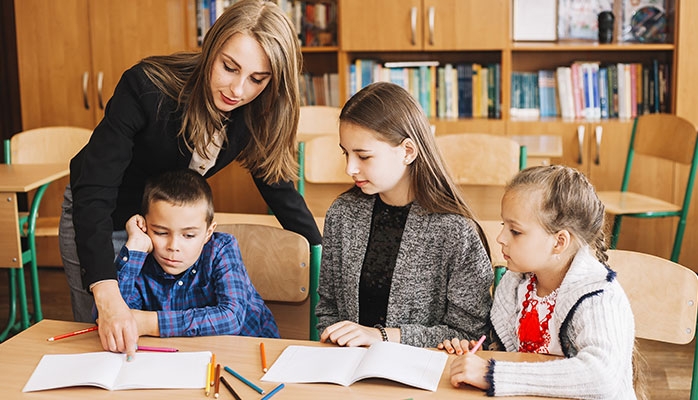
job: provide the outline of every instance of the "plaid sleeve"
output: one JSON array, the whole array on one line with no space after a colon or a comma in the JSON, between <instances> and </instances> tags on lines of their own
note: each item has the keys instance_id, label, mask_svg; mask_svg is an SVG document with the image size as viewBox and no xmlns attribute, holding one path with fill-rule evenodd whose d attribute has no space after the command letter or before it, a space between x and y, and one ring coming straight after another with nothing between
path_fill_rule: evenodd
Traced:
<instances>
[{"instance_id":1,"label":"plaid sleeve","mask_svg":"<svg viewBox=\"0 0 698 400\"><path fill-rule=\"evenodd\" d=\"M122 297L130 309L141 309L143 305L143 301L137 288L137 281L148 253L137 251L131 251L124 245L115 260L115 266L117 270L117 279Z\"/></svg>"}]
</instances>

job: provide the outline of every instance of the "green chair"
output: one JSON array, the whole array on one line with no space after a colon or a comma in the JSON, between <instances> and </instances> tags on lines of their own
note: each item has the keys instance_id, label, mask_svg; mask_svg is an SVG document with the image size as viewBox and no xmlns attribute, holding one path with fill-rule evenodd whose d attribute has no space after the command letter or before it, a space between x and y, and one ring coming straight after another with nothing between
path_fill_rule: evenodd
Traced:
<instances>
[{"instance_id":1,"label":"green chair","mask_svg":"<svg viewBox=\"0 0 698 400\"><path fill-rule=\"evenodd\" d=\"M667 343L687 345L693 340L697 329L698 277L694 271L681 265L666 259L638 252L622 250L608 250L608 264L617 274L617 278L629 299L635 320L635 337ZM690 400L698 400L698 346L695 347Z\"/></svg>"},{"instance_id":2,"label":"green chair","mask_svg":"<svg viewBox=\"0 0 698 400\"><path fill-rule=\"evenodd\" d=\"M633 126L625 168L620 191L599 191L598 196L605 206L607 213L615 214L610 247L616 249L623 217L652 218L677 217L678 221L670 259L678 263L698 163L698 133L692 123L680 117L670 114L646 114L635 119ZM680 186L672 192L682 192L681 199L672 199L673 193L668 193L664 200L644 194L629 191L631 179L635 177L631 172L636 154L652 158L666 160L689 167L684 189Z\"/></svg>"},{"instance_id":3,"label":"green chair","mask_svg":"<svg viewBox=\"0 0 698 400\"><path fill-rule=\"evenodd\" d=\"M296 140L298 147L298 162L299 166L297 187L300 194L305 196L305 145L307 141L317 136L328 135L332 135L338 138L339 126L339 117L341 109L337 107L323 106L302 106L300 109L300 114Z\"/></svg>"},{"instance_id":4,"label":"green chair","mask_svg":"<svg viewBox=\"0 0 698 400\"><path fill-rule=\"evenodd\" d=\"M455 182L460 188L467 202L473 209L479 219L490 220L496 220L500 218L500 205L505 186L518 172L526 167L527 148L512 139L502 135L475 133L457 133L457 134L436 135L436 142L446 164Z\"/></svg>"},{"instance_id":5,"label":"green chair","mask_svg":"<svg viewBox=\"0 0 698 400\"><path fill-rule=\"evenodd\" d=\"M229 233L236 237L240 247L241 255L251 281L273 314L282 338L289 339L318 340L314 308L318 299L317 291L321 250L321 245L310 246L305 238L297 233L273 226L261 224L253 223L225 223L217 225L216 231Z\"/></svg>"},{"instance_id":6,"label":"green chair","mask_svg":"<svg viewBox=\"0 0 698 400\"><path fill-rule=\"evenodd\" d=\"M0 334L0 341L4 340L12 332L28 328L30 323L41 321L43 317L41 306L36 247L36 240L37 224L40 224L39 207L50 184L45 184L38 188L34 194L28 212L20 214L19 223L20 235L26 239L26 250L22 251L22 265L29 265L33 305L33 319L30 315L27 302L25 277L22 269L9 269L10 313L7 326ZM5 163L13 164L68 163L73 156L87 143L92 131L84 128L60 126L40 128L19 132L3 142ZM17 304L19 298L20 321L15 324ZM57 217L51 220L57 222Z\"/></svg>"}]
</instances>

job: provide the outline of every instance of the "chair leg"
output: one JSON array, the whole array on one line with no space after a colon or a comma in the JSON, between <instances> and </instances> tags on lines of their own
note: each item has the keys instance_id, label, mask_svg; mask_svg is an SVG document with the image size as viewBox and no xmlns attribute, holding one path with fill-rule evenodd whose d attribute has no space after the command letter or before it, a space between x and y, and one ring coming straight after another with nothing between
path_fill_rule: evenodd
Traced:
<instances>
[{"instance_id":1,"label":"chair leg","mask_svg":"<svg viewBox=\"0 0 698 400\"><path fill-rule=\"evenodd\" d=\"M0 334L0 342L4 341L9 335L15 325L16 316L17 308L16 279L16 275L17 271L21 271L21 269L10 268L8 271L8 278L9 300L8 322L6 327Z\"/></svg>"},{"instance_id":2,"label":"chair leg","mask_svg":"<svg viewBox=\"0 0 698 400\"><path fill-rule=\"evenodd\" d=\"M317 324L318 322L315 310L319 300L318 288L319 284L320 268L322 249L322 245L311 245L310 276L310 290L309 294L310 298L310 340L315 341L319 341L319 333L317 329Z\"/></svg>"},{"instance_id":3,"label":"chair leg","mask_svg":"<svg viewBox=\"0 0 698 400\"><path fill-rule=\"evenodd\" d=\"M617 245L619 234L620 232L622 216L617 214L614 218L614 220L610 245L610 249L615 249Z\"/></svg>"},{"instance_id":4,"label":"chair leg","mask_svg":"<svg viewBox=\"0 0 698 400\"><path fill-rule=\"evenodd\" d=\"M686 223L685 217L680 217L676 232L675 237L673 248L671 256L671 261L678 263L679 257L681 250L682 245L682 241L684 234Z\"/></svg>"},{"instance_id":5,"label":"chair leg","mask_svg":"<svg viewBox=\"0 0 698 400\"><path fill-rule=\"evenodd\" d=\"M694 339L694 343L696 347L693 351L693 372L691 380L691 395L690 400L698 400L698 335Z\"/></svg>"}]
</instances>

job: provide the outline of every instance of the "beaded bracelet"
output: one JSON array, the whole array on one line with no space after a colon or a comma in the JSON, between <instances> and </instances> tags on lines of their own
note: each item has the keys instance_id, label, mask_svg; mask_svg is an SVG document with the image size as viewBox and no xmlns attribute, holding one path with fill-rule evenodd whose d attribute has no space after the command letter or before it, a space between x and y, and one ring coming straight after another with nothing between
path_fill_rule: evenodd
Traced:
<instances>
[{"instance_id":1,"label":"beaded bracelet","mask_svg":"<svg viewBox=\"0 0 698 400\"><path fill-rule=\"evenodd\" d=\"M381 335L382 339L382 341L387 342L389 341L387 333L384 327L380 324L376 324L375 326L374 324L374 328L378 329Z\"/></svg>"}]
</instances>

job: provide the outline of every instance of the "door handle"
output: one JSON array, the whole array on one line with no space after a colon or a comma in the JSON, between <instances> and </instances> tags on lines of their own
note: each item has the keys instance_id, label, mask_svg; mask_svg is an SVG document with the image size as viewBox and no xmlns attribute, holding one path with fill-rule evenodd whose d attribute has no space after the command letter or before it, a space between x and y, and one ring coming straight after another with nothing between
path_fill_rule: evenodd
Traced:
<instances>
[{"instance_id":1,"label":"door handle","mask_svg":"<svg viewBox=\"0 0 698 400\"><path fill-rule=\"evenodd\" d=\"M600 163L600 150L603 132L603 127L599 125L595 127L595 135L596 151L594 163L597 165L601 164Z\"/></svg>"},{"instance_id":2,"label":"door handle","mask_svg":"<svg viewBox=\"0 0 698 400\"><path fill-rule=\"evenodd\" d=\"M417 45L416 41L417 15L417 7L412 7L411 10L411 14L410 18L411 24L411 39L412 45Z\"/></svg>"},{"instance_id":3,"label":"door handle","mask_svg":"<svg viewBox=\"0 0 698 400\"><path fill-rule=\"evenodd\" d=\"M104 109L103 94L103 84L104 72L100 71L97 78L98 102L99 107L102 111Z\"/></svg>"},{"instance_id":4,"label":"door handle","mask_svg":"<svg viewBox=\"0 0 698 400\"><path fill-rule=\"evenodd\" d=\"M90 109L88 94L89 72L84 72L82 76L82 82L83 100L83 104L85 109L88 110Z\"/></svg>"},{"instance_id":5,"label":"door handle","mask_svg":"<svg viewBox=\"0 0 698 400\"><path fill-rule=\"evenodd\" d=\"M435 16L435 7L431 6L428 10L428 16L429 38L429 45L433 46L434 44L434 38Z\"/></svg>"}]
</instances>

